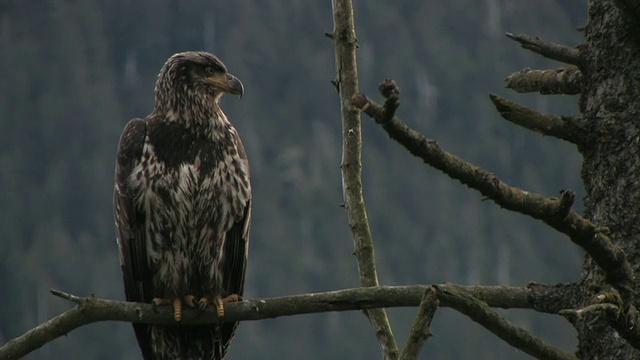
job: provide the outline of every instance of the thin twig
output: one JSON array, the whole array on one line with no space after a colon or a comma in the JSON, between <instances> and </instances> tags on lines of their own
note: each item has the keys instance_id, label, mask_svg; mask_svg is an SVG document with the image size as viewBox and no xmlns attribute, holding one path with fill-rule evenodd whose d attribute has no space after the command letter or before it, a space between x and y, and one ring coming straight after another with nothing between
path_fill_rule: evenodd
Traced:
<instances>
[{"instance_id":1,"label":"thin twig","mask_svg":"<svg viewBox=\"0 0 640 360\"><path fill-rule=\"evenodd\" d=\"M560 94L573 95L581 93L582 89L583 76L578 67L573 65L565 68L550 69L542 70L534 70L527 68L511 74L505 80L506 88L512 89L519 93L538 92L542 94Z\"/></svg>"},{"instance_id":2,"label":"thin twig","mask_svg":"<svg viewBox=\"0 0 640 360\"><path fill-rule=\"evenodd\" d=\"M560 359L564 360L577 359L573 355L558 348L544 341L523 329L512 324L492 309L485 303L472 297L464 291L456 289L452 287L445 289L436 287L438 299L443 303L464 314L490 331L502 339L509 344L537 358L548 359Z\"/></svg>"},{"instance_id":3,"label":"thin twig","mask_svg":"<svg viewBox=\"0 0 640 360\"><path fill-rule=\"evenodd\" d=\"M417 359L419 354L428 338L432 335L430 329L431 323L437 309L439 302L436 295L435 288L429 286L425 291L425 292L411 328L409 336L400 356L400 360L410 360Z\"/></svg>"},{"instance_id":4,"label":"thin twig","mask_svg":"<svg viewBox=\"0 0 640 360\"><path fill-rule=\"evenodd\" d=\"M376 267L373 241L370 229L363 195L361 175L362 171L362 140L360 111L348 102L352 96L358 92L358 81L356 57L356 50L357 46L354 20L353 5L351 0L332 0L334 23L333 39L336 57L336 87L339 91L343 129L343 150L341 167L342 171L344 204L354 243L356 257L362 286L366 287L379 285ZM399 355L396 341L386 311L381 309L366 311L386 359L395 360Z\"/></svg>"},{"instance_id":5,"label":"thin twig","mask_svg":"<svg viewBox=\"0 0 640 360\"><path fill-rule=\"evenodd\" d=\"M83 298L54 289L50 289L50 291L53 295L69 301L73 302L77 304L81 304L83 300Z\"/></svg>"},{"instance_id":6,"label":"thin twig","mask_svg":"<svg viewBox=\"0 0 640 360\"><path fill-rule=\"evenodd\" d=\"M518 34L506 33L506 36L520 43L523 48L530 50L548 58L570 64L579 66L581 62L581 52L578 48L574 48L567 46L546 41L534 36L523 34Z\"/></svg>"}]
</instances>

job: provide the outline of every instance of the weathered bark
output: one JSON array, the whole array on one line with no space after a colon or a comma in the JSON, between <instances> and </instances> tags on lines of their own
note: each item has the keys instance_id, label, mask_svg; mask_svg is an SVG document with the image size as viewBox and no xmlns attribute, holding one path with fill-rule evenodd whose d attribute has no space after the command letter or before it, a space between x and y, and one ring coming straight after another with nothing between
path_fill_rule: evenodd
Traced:
<instances>
[{"instance_id":1,"label":"weathered bark","mask_svg":"<svg viewBox=\"0 0 640 360\"><path fill-rule=\"evenodd\" d=\"M542 94L560 94L573 95L581 93L582 89L582 74L577 66L572 66L569 67L543 70L534 70L527 68L511 74L505 79L506 87L514 90L520 93L539 92Z\"/></svg>"},{"instance_id":2,"label":"weathered bark","mask_svg":"<svg viewBox=\"0 0 640 360\"><path fill-rule=\"evenodd\" d=\"M551 286L540 284L532 284L522 287L492 286L463 286L450 284L429 285L365 287L320 293L311 293L272 298L247 299L239 302L225 304L225 320L230 321L256 320L286 316L332 311L362 310L387 307L406 306L421 306L418 315L427 317L416 322L426 327L430 323L431 311L436 303L440 306L453 307L455 299L444 297L442 301L430 296L436 294L431 291L427 297L427 290L435 288L442 292L462 292L492 307L507 309L534 309L539 312L555 314L564 309L575 307L578 287L574 284L559 284ZM78 305L0 346L0 359L18 359L41 347L45 344L82 326L99 321L120 321L164 325L175 325L172 307L155 307L150 304L134 303L89 297L80 297L55 290L51 292ZM185 307L180 325L214 324L220 322L215 308L202 312ZM422 344L412 343L406 356L416 355ZM412 331L412 335L424 342L423 334Z\"/></svg>"},{"instance_id":3,"label":"weathered bark","mask_svg":"<svg viewBox=\"0 0 640 360\"><path fill-rule=\"evenodd\" d=\"M636 278L640 269L640 213L638 206L640 202L640 126L640 37L633 25L612 1L600 0L590 0L589 5L589 17L585 32L587 48L582 52L581 70L583 74L583 92L579 101L588 136L579 149L584 158L582 177L586 191L585 204L586 216L599 226L608 227L610 239L624 251ZM587 315L576 320L579 339L578 357L582 359L640 359L640 353L619 336L605 320L606 316ZM584 264L582 278L584 306L594 303L596 294L608 288L601 271L591 259L587 258ZM637 282L630 282L630 294L622 294L622 310L640 306L636 294L638 290Z\"/></svg>"}]
</instances>

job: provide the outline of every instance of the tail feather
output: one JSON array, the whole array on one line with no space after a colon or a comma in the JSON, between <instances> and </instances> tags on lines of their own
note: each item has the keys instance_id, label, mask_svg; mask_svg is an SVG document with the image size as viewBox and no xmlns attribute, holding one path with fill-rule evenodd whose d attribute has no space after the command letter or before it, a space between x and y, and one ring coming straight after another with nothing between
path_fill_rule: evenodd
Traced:
<instances>
[{"instance_id":1,"label":"tail feather","mask_svg":"<svg viewBox=\"0 0 640 360\"><path fill-rule=\"evenodd\" d=\"M146 360L222 360L226 353L228 342L225 344L222 340L222 329L226 324L212 326L208 325L198 326L162 326L134 325L139 344L142 351L143 358Z\"/></svg>"}]
</instances>

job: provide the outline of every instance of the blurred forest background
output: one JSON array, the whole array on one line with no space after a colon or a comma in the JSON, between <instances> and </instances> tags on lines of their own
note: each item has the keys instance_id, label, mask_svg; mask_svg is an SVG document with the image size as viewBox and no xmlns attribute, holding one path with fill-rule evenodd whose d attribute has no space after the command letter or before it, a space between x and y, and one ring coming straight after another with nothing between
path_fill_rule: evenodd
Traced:
<instances>
[{"instance_id":1,"label":"blurred forest background","mask_svg":"<svg viewBox=\"0 0 640 360\"><path fill-rule=\"evenodd\" d=\"M224 109L239 130L251 159L254 194L254 211L246 297L264 297L356 287L359 283L350 234L343 209L340 171L341 131L338 97L330 82L335 76L333 44L322 33L333 31L331 0L256 1L168 0L1 0L0 7L0 286L4 295L0 313L0 344L69 308L71 304L49 294L50 287L80 295L124 299L112 217L113 167L119 135L128 119L145 116L152 108L155 77L166 59L176 51L205 50L216 53L245 84L244 99L224 98ZM580 159L574 147L530 132L502 120L487 97L494 92L544 111L569 115L577 113L577 98L514 94L504 89L503 78L521 68L553 68L561 65L526 52L504 36L505 32L528 33L573 46L582 41L578 28L586 22L586 0L402 0L355 0L361 91L377 99L377 84L386 77L396 80L402 90L399 116L449 150L493 172L511 184L552 197L569 187L581 196ZM389 139L369 118L364 118L364 189L375 242L381 282L390 285L440 283L523 285L530 281L552 283L573 281L579 278L582 253L565 238L538 222L504 210L418 161ZM234 359L377 359L381 355L368 320L359 312L308 315L242 323L228 357ZM443 308L437 312L427 347L430 359L528 359L458 313ZM110 322L83 327L33 353L27 359L139 359L131 324ZM575 346L575 331L560 318L513 310L505 312L515 323L569 350ZM400 345L404 342L416 309L391 309L390 314Z\"/></svg>"}]
</instances>

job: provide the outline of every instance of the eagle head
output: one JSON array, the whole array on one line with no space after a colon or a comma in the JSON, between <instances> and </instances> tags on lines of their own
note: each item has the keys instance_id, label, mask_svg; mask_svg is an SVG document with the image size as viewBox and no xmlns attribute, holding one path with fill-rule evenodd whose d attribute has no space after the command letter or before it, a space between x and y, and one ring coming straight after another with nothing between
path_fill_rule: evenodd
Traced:
<instances>
[{"instance_id":1,"label":"eagle head","mask_svg":"<svg viewBox=\"0 0 640 360\"><path fill-rule=\"evenodd\" d=\"M181 113L198 103L215 107L223 93L228 93L237 95L241 98L244 92L244 88L242 82L232 74L228 73L225 65L214 55L206 52L194 51L176 53L168 59L159 73L155 88L156 98L156 108L173 111L175 113Z\"/></svg>"}]
</instances>

